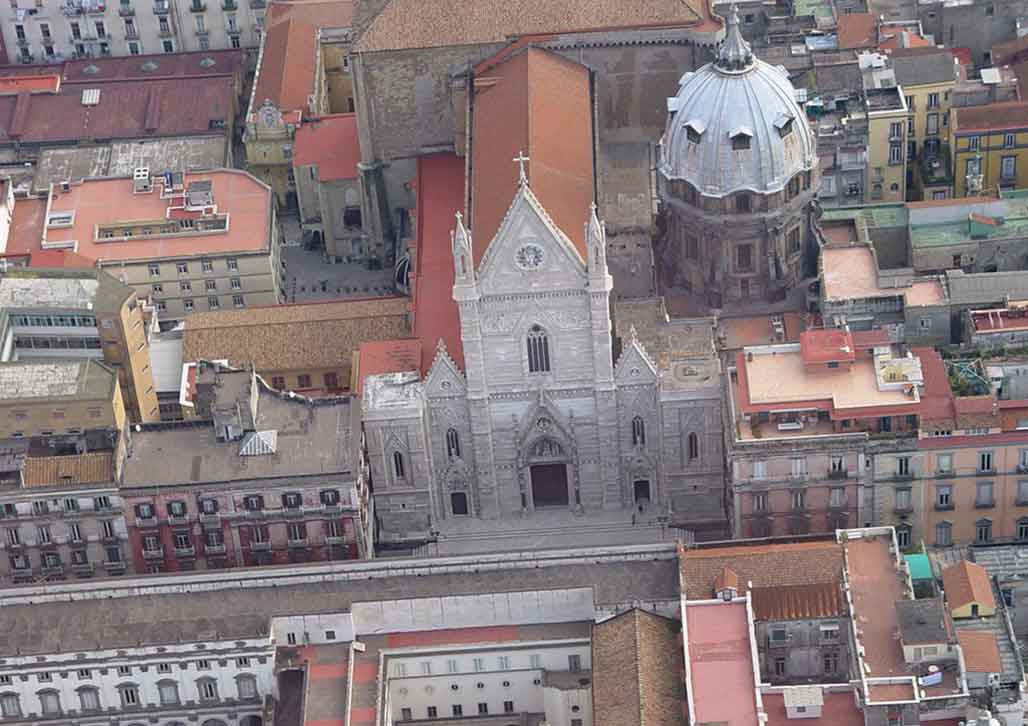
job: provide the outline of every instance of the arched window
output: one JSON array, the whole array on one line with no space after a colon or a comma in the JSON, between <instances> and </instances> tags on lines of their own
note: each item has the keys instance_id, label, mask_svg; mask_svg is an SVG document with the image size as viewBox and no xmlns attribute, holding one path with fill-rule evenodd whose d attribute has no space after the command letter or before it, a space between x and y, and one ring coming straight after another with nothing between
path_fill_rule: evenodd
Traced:
<instances>
[{"instance_id":1,"label":"arched window","mask_svg":"<svg viewBox=\"0 0 1028 726\"><path fill-rule=\"evenodd\" d=\"M645 426L644 420L639 416L635 416L632 421L632 442L633 446L644 446L646 437Z\"/></svg>"},{"instance_id":2,"label":"arched window","mask_svg":"<svg viewBox=\"0 0 1028 726\"><path fill-rule=\"evenodd\" d=\"M42 715L58 715L62 712L59 693L55 690L50 689L41 691L37 694L40 701Z\"/></svg>"},{"instance_id":3,"label":"arched window","mask_svg":"<svg viewBox=\"0 0 1028 726\"><path fill-rule=\"evenodd\" d=\"M688 434L687 444L688 460L696 460L699 456L699 447L698 436L694 431Z\"/></svg>"},{"instance_id":4,"label":"arched window","mask_svg":"<svg viewBox=\"0 0 1028 726\"><path fill-rule=\"evenodd\" d=\"M86 687L78 689L78 693L80 701L80 709L84 712L93 712L101 710L101 704L99 690L93 687Z\"/></svg>"},{"instance_id":5,"label":"arched window","mask_svg":"<svg viewBox=\"0 0 1028 726\"><path fill-rule=\"evenodd\" d=\"M238 696L240 700L252 700L258 698L257 682L254 676L248 674L244 674L237 677L237 682Z\"/></svg>"},{"instance_id":6,"label":"arched window","mask_svg":"<svg viewBox=\"0 0 1028 726\"><path fill-rule=\"evenodd\" d=\"M751 210L751 199L749 194L745 192L738 193L735 200L736 204L736 211L740 213L749 213Z\"/></svg>"},{"instance_id":7,"label":"arched window","mask_svg":"<svg viewBox=\"0 0 1028 726\"><path fill-rule=\"evenodd\" d=\"M9 692L0 694L0 715L7 718L15 718L21 716L20 699L18 693Z\"/></svg>"},{"instance_id":8,"label":"arched window","mask_svg":"<svg viewBox=\"0 0 1028 726\"><path fill-rule=\"evenodd\" d=\"M157 684L161 705L177 705L179 702L179 695L177 683L172 679L159 680Z\"/></svg>"},{"instance_id":9,"label":"arched window","mask_svg":"<svg viewBox=\"0 0 1028 726\"><path fill-rule=\"evenodd\" d=\"M461 454L459 435L456 429L451 427L446 431L446 440L447 454L450 459L455 459L460 458Z\"/></svg>"},{"instance_id":10,"label":"arched window","mask_svg":"<svg viewBox=\"0 0 1028 726\"><path fill-rule=\"evenodd\" d=\"M986 543L992 541L992 522L988 519L981 519L976 522L976 535L975 539L977 543Z\"/></svg>"},{"instance_id":11,"label":"arched window","mask_svg":"<svg viewBox=\"0 0 1028 726\"><path fill-rule=\"evenodd\" d=\"M952 526L950 522L943 521L936 524L935 530L935 544L938 546L950 546L952 543Z\"/></svg>"},{"instance_id":12,"label":"arched window","mask_svg":"<svg viewBox=\"0 0 1028 726\"><path fill-rule=\"evenodd\" d=\"M1018 540L1028 540L1028 518L1019 518L1016 523L1016 535Z\"/></svg>"},{"instance_id":13,"label":"arched window","mask_svg":"<svg viewBox=\"0 0 1028 726\"><path fill-rule=\"evenodd\" d=\"M528 334L527 339L527 346L529 370L532 373L550 372L550 361L548 345L548 338L546 333L540 325L533 325Z\"/></svg>"},{"instance_id":14,"label":"arched window","mask_svg":"<svg viewBox=\"0 0 1028 726\"><path fill-rule=\"evenodd\" d=\"M394 473L396 478L405 478L405 464L403 454L396 450L393 454L393 461Z\"/></svg>"},{"instance_id":15,"label":"arched window","mask_svg":"<svg viewBox=\"0 0 1028 726\"><path fill-rule=\"evenodd\" d=\"M200 701L214 701L219 699L217 685L217 681L213 678L203 678L196 681L197 689Z\"/></svg>"}]
</instances>

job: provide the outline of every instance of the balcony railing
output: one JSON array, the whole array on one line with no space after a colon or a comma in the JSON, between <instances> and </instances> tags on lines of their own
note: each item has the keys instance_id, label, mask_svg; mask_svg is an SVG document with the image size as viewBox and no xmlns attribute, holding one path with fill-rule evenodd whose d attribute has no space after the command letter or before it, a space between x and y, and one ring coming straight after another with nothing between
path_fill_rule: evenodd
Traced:
<instances>
[{"instance_id":1,"label":"balcony railing","mask_svg":"<svg viewBox=\"0 0 1028 726\"><path fill-rule=\"evenodd\" d=\"M204 547L204 551L206 555L224 555L226 552L226 546L223 544L206 544Z\"/></svg>"},{"instance_id":2,"label":"balcony railing","mask_svg":"<svg viewBox=\"0 0 1028 726\"><path fill-rule=\"evenodd\" d=\"M284 507L281 511L282 516L290 518L302 518L304 515L304 509L300 507Z\"/></svg>"},{"instance_id":3,"label":"balcony railing","mask_svg":"<svg viewBox=\"0 0 1028 726\"><path fill-rule=\"evenodd\" d=\"M168 523L172 525L185 525L188 521L188 515L184 514L169 514L167 518Z\"/></svg>"},{"instance_id":4,"label":"balcony railing","mask_svg":"<svg viewBox=\"0 0 1028 726\"><path fill-rule=\"evenodd\" d=\"M250 542L250 549L255 552L260 551L270 551L271 547L271 542Z\"/></svg>"},{"instance_id":5,"label":"balcony railing","mask_svg":"<svg viewBox=\"0 0 1028 726\"><path fill-rule=\"evenodd\" d=\"M43 576L64 576L64 564L56 564L54 565L43 565L41 572L42 572Z\"/></svg>"},{"instance_id":6,"label":"balcony railing","mask_svg":"<svg viewBox=\"0 0 1028 726\"><path fill-rule=\"evenodd\" d=\"M73 572L78 575L90 575L94 573L95 569L95 564L91 562L85 562L81 563L74 563L70 566Z\"/></svg>"},{"instance_id":7,"label":"balcony railing","mask_svg":"<svg viewBox=\"0 0 1028 726\"><path fill-rule=\"evenodd\" d=\"M206 11L206 2L199 0L193 0L189 7L189 11L198 13Z\"/></svg>"},{"instance_id":8,"label":"balcony railing","mask_svg":"<svg viewBox=\"0 0 1028 726\"><path fill-rule=\"evenodd\" d=\"M842 480L848 478L848 470L845 469L839 470L834 469L829 471L828 478L834 480Z\"/></svg>"},{"instance_id":9,"label":"balcony railing","mask_svg":"<svg viewBox=\"0 0 1028 726\"><path fill-rule=\"evenodd\" d=\"M157 517L153 516L149 517L138 518L136 521L137 527L142 528L154 528L158 526L158 522Z\"/></svg>"},{"instance_id":10,"label":"balcony railing","mask_svg":"<svg viewBox=\"0 0 1028 726\"><path fill-rule=\"evenodd\" d=\"M201 512L198 516L199 521L202 523L206 523L211 524L220 522L221 516L219 513L207 513Z\"/></svg>"},{"instance_id":11,"label":"balcony railing","mask_svg":"<svg viewBox=\"0 0 1028 726\"><path fill-rule=\"evenodd\" d=\"M190 545L190 546L181 547L177 546L174 549L176 557L191 557L195 556L196 551L194 546Z\"/></svg>"},{"instance_id":12,"label":"balcony railing","mask_svg":"<svg viewBox=\"0 0 1028 726\"><path fill-rule=\"evenodd\" d=\"M236 0L222 0L221 6L224 11L230 12L237 11L239 6Z\"/></svg>"},{"instance_id":13,"label":"balcony railing","mask_svg":"<svg viewBox=\"0 0 1028 726\"><path fill-rule=\"evenodd\" d=\"M288 539L288 546L291 548L304 548L308 547L309 543L309 539L305 537L297 539Z\"/></svg>"},{"instance_id":14,"label":"balcony railing","mask_svg":"<svg viewBox=\"0 0 1028 726\"><path fill-rule=\"evenodd\" d=\"M143 554L144 559L149 560L162 559L164 555L163 549L144 549L142 554Z\"/></svg>"},{"instance_id":15,"label":"balcony railing","mask_svg":"<svg viewBox=\"0 0 1028 726\"><path fill-rule=\"evenodd\" d=\"M252 519L263 519L266 515L264 509L248 509L244 511L245 517Z\"/></svg>"},{"instance_id":16,"label":"balcony railing","mask_svg":"<svg viewBox=\"0 0 1028 726\"><path fill-rule=\"evenodd\" d=\"M122 3L119 8L119 15L123 17L130 17L135 15L135 8L131 5L126 3Z\"/></svg>"},{"instance_id":17,"label":"balcony railing","mask_svg":"<svg viewBox=\"0 0 1028 726\"><path fill-rule=\"evenodd\" d=\"M104 566L105 570L111 573L120 573L126 571L126 565L124 561L105 561Z\"/></svg>"},{"instance_id":18,"label":"balcony railing","mask_svg":"<svg viewBox=\"0 0 1028 726\"><path fill-rule=\"evenodd\" d=\"M342 545L346 544L345 538L342 536L326 536L325 541L327 545Z\"/></svg>"},{"instance_id":19,"label":"balcony railing","mask_svg":"<svg viewBox=\"0 0 1028 726\"><path fill-rule=\"evenodd\" d=\"M170 11L170 3L166 0L155 0L153 7L153 11L155 15L167 15Z\"/></svg>"}]
</instances>

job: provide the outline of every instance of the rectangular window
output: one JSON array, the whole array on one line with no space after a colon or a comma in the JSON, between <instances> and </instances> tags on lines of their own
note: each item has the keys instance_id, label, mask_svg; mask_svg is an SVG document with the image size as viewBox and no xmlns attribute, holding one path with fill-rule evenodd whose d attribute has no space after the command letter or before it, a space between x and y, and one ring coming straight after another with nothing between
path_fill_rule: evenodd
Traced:
<instances>
[{"instance_id":1,"label":"rectangular window","mask_svg":"<svg viewBox=\"0 0 1028 726\"><path fill-rule=\"evenodd\" d=\"M950 474L953 470L952 454L938 454L936 457L936 470L938 474Z\"/></svg>"},{"instance_id":2,"label":"rectangular window","mask_svg":"<svg viewBox=\"0 0 1028 726\"><path fill-rule=\"evenodd\" d=\"M936 507L938 508L947 509L952 507L952 485L936 485Z\"/></svg>"},{"instance_id":3,"label":"rectangular window","mask_svg":"<svg viewBox=\"0 0 1028 726\"><path fill-rule=\"evenodd\" d=\"M981 520L976 523L976 542L981 543L991 542L992 538L992 523L988 520Z\"/></svg>"},{"instance_id":4,"label":"rectangular window","mask_svg":"<svg viewBox=\"0 0 1028 726\"><path fill-rule=\"evenodd\" d=\"M791 474L793 478L801 478L805 477L807 472L806 459L804 458L791 458Z\"/></svg>"},{"instance_id":5,"label":"rectangular window","mask_svg":"<svg viewBox=\"0 0 1028 726\"><path fill-rule=\"evenodd\" d=\"M148 267L149 275L152 277L160 277L160 268L158 264L149 264Z\"/></svg>"},{"instance_id":6,"label":"rectangular window","mask_svg":"<svg viewBox=\"0 0 1028 726\"><path fill-rule=\"evenodd\" d=\"M134 685L120 688L121 699L123 707L130 707L138 705L139 701L138 689Z\"/></svg>"},{"instance_id":7,"label":"rectangular window","mask_svg":"<svg viewBox=\"0 0 1028 726\"><path fill-rule=\"evenodd\" d=\"M890 139L897 139L902 138L903 133L902 126L902 122L890 122Z\"/></svg>"},{"instance_id":8,"label":"rectangular window","mask_svg":"<svg viewBox=\"0 0 1028 726\"><path fill-rule=\"evenodd\" d=\"M774 660L774 675L779 677L786 676L786 659L783 657L776 657Z\"/></svg>"},{"instance_id":9,"label":"rectangular window","mask_svg":"<svg viewBox=\"0 0 1028 726\"><path fill-rule=\"evenodd\" d=\"M891 144L889 151L889 163L893 165L902 163L903 159L902 148L901 144Z\"/></svg>"},{"instance_id":10,"label":"rectangular window","mask_svg":"<svg viewBox=\"0 0 1028 726\"><path fill-rule=\"evenodd\" d=\"M979 148L980 140L980 136L974 135L968 137L968 149L972 151L977 151ZM968 164L975 160L969 160Z\"/></svg>"},{"instance_id":11,"label":"rectangular window","mask_svg":"<svg viewBox=\"0 0 1028 726\"><path fill-rule=\"evenodd\" d=\"M188 274L188 264L184 262L176 263L177 274Z\"/></svg>"},{"instance_id":12,"label":"rectangular window","mask_svg":"<svg viewBox=\"0 0 1028 726\"><path fill-rule=\"evenodd\" d=\"M768 509L768 494L765 492L757 492L752 494L753 510L755 512L766 512Z\"/></svg>"},{"instance_id":13,"label":"rectangular window","mask_svg":"<svg viewBox=\"0 0 1028 726\"><path fill-rule=\"evenodd\" d=\"M447 673L458 673L458 661L454 659L447 659Z\"/></svg>"},{"instance_id":14,"label":"rectangular window","mask_svg":"<svg viewBox=\"0 0 1028 726\"><path fill-rule=\"evenodd\" d=\"M581 671L581 655L568 655L568 670L572 672L576 672Z\"/></svg>"},{"instance_id":15,"label":"rectangular window","mask_svg":"<svg viewBox=\"0 0 1028 726\"><path fill-rule=\"evenodd\" d=\"M238 294L232 296L233 304L235 308L241 308L245 307L244 296Z\"/></svg>"},{"instance_id":16,"label":"rectangular window","mask_svg":"<svg viewBox=\"0 0 1028 726\"><path fill-rule=\"evenodd\" d=\"M897 489L895 492L895 509L902 512L905 511L910 511L912 507L912 491L908 487L903 489Z\"/></svg>"},{"instance_id":17,"label":"rectangular window","mask_svg":"<svg viewBox=\"0 0 1028 726\"><path fill-rule=\"evenodd\" d=\"M407 721L413 719L412 709L408 707L402 707L401 710L401 720Z\"/></svg>"},{"instance_id":18,"label":"rectangular window","mask_svg":"<svg viewBox=\"0 0 1028 726\"><path fill-rule=\"evenodd\" d=\"M232 290L237 290L241 289L241 279L237 277L232 277L234 278L230 278L230 286Z\"/></svg>"},{"instance_id":19,"label":"rectangular window","mask_svg":"<svg viewBox=\"0 0 1028 726\"><path fill-rule=\"evenodd\" d=\"M927 108L939 108L939 93L929 93L927 99Z\"/></svg>"},{"instance_id":20,"label":"rectangular window","mask_svg":"<svg viewBox=\"0 0 1028 726\"><path fill-rule=\"evenodd\" d=\"M979 451L978 468L978 472L989 472L993 471L993 455L992 451Z\"/></svg>"},{"instance_id":21,"label":"rectangular window","mask_svg":"<svg viewBox=\"0 0 1028 726\"><path fill-rule=\"evenodd\" d=\"M302 389L311 388L311 379L310 375L306 374L300 374L298 377L298 387Z\"/></svg>"},{"instance_id":22,"label":"rectangular window","mask_svg":"<svg viewBox=\"0 0 1028 726\"><path fill-rule=\"evenodd\" d=\"M975 506L981 508L990 508L995 505L994 498L994 483L990 481L988 482L977 482L976 493Z\"/></svg>"},{"instance_id":23,"label":"rectangular window","mask_svg":"<svg viewBox=\"0 0 1028 726\"><path fill-rule=\"evenodd\" d=\"M744 244L736 246L736 262L737 270L742 271L748 271L752 269L752 246L748 244Z\"/></svg>"},{"instance_id":24,"label":"rectangular window","mask_svg":"<svg viewBox=\"0 0 1028 726\"><path fill-rule=\"evenodd\" d=\"M484 659L479 657L473 658L473 667L474 671L479 672L484 670Z\"/></svg>"},{"instance_id":25,"label":"rectangular window","mask_svg":"<svg viewBox=\"0 0 1028 726\"><path fill-rule=\"evenodd\" d=\"M208 296L208 305L211 310L215 310L220 308L220 302L218 296Z\"/></svg>"},{"instance_id":26,"label":"rectangular window","mask_svg":"<svg viewBox=\"0 0 1028 726\"><path fill-rule=\"evenodd\" d=\"M766 461L753 461L753 473L752 478L758 480L762 480L766 478Z\"/></svg>"},{"instance_id":27,"label":"rectangular window","mask_svg":"<svg viewBox=\"0 0 1028 726\"><path fill-rule=\"evenodd\" d=\"M1001 178L1004 180L1013 180L1016 176L1016 156L1004 156L1001 160Z\"/></svg>"},{"instance_id":28,"label":"rectangular window","mask_svg":"<svg viewBox=\"0 0 1028 726\"><path fill-rule=\"evenodd\" d=\"M905 477L910 476L910 457L896 457L896 476L901 477Z\"/></svg>"},{"instance_id":29,"label":"rectangular window","mask_svg":"<svg viewBox=\"0 0 1028 726\"><path fill-rule=\"evenodd\" d=\"M498 659L498 666L500 670L509 670L511 667L511 660L509 656L500 656Z\"/></svg>"},{"instance_id":30,"label":"rectangular window","mask_svg":"<svg viewBox=\"0 0 1028 726\"><path fill-rule=\"evenodd\" d=\"M926 135L937 135L939 131L939 114L935 113L929 113L926 118Z\"/></svg>"},{"instance_id":31,"label":"rectangular window","mask_svg":"<svg viewBox=\"0 0 1028 726\"><path fill-rule=\"evenodd\" d=\"M238 271L238 260L235 258L227 258L226 263L228 270L233 271Z\"/></svg>"},{"instance_id":32,"label":"rectangular window","mask_svg":"<svg viewBox=\"0 0 1028 726\"><path fill-rule=\"evenodd\" d=\"M514 713L514 702L509 700L504 702L504 713L509 714Z\"/></svg>"},{"instance_id":33,"label":"rectangular window","mask_svg":"<svg viewBox=\"0 0 1028 726\"><path fill-rule=\"evenodd\" d=\"M479 715L488 715L489 711L488 710L488 702L479 702L477 705L477 710Z\"/></svg>"},{"instance_id":34,"label":"rectangular window","mask_svg":"<svg viewBox=\"0 0 1028 726\"><path fill-rule=\"evenodd\" d=\"M830 489L829 502L829 507L838 509L845 506L846 498L846 493L844 488L840 487Z\"/></svg>"},{"instance_id":35,"label":"rectangular window","mask_svg":"<svg viewBox=\"0 0 1028 726\"><path fill-rule=\"evenodd\" d=\"M1017 504L1020 505L1028 504L1028 480L1019 480L1017 483Z\"/></svg>"},{"instance_id":36,"label":"rectangular window","mask_svg":"<svg viewBox=\"0 0 1028 726\"><path fill-rule=\"evenodd\" d=\"M805 490L795 490L791 492L791 501L792 509L797 510L803 510L805 507Z\"/></svg>"},{"instance_id":37,"label":"rectangular window","mask_svg":"<svg viewBox=\"0 0 1028 726\"><path fill-rule=\"evenodd\" d=\"M461 717L463 714L462 704L452 704L452 715L455 717Z\"/></svg>"},{"instance_id":38,"label":"rectangular window","mask_svg":"<svg viewBox=\"0 0 1028 726\"><path fill-rule=\"evenodd\" d=\"M1016 137L1014 133L1006 133L1004 136L1004 140L1003 144L1004 148L1013 148L1016 143Z\"/></svg>"},{"instance_id":39,"label":"rectangular window","mask_svg":"<svg viewBox=\"0 0 1028 726\"><path fill-rule=\"evenodd\" d=\"M204 701L210 701L218 699L217 685L214 680L203 680L199 685L200 699Z\"/></svg>"},{"instance_id":40,"label":"rectangular window","mask_svg":"<svg viewBox=\"0 0 1028 726\"><path fill-rule=\"evenodd\" d=\"M438 717L438 712L437 707L433 706L428 706L426 710L427 716L428 718L433 719Z\"/></svg>"}]
</instances>

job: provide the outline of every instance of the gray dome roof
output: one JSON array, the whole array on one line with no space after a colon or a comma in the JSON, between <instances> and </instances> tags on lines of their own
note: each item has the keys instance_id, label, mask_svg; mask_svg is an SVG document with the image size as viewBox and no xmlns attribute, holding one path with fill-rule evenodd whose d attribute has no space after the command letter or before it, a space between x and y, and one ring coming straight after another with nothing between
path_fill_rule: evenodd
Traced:
<instances>
[{"instance_id":1,"label":"gray dome roof","mask_svg":"<svg viewBox=\"0 0 1028 726\"><path fill-rule=\"evenodd\" d=\"M769 193L781 190L795 173L814 168L817 162L816 141L784 68L773 66L756 58L739 31L737 14L734 7L728 21L726 37L716 61L683 76L677 96L668 99L668 118L662 144L660 170L667 178L687 180L701 193L710 196L722 196L741 190Z\"/></svg>"}]
</instances>

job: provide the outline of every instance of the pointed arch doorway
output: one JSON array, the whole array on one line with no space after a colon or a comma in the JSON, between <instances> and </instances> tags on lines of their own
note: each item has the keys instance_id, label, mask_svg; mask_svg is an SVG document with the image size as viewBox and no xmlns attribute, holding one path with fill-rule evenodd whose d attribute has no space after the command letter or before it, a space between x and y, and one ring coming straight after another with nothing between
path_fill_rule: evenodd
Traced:
<instances>
[{"instance_id":1,"label":"pointed arch doorway","mask_svg":"<svg viewBox=\"0 0 1028 726\"><path fill-rule=\"evenodd\" d=\"M531 449L529 471L532 500L534 508L553 507L567 507L570 502L568 467L565 450L559 442L549 438L544 438L534 443Z\"/></svg>"}]
</instances>

